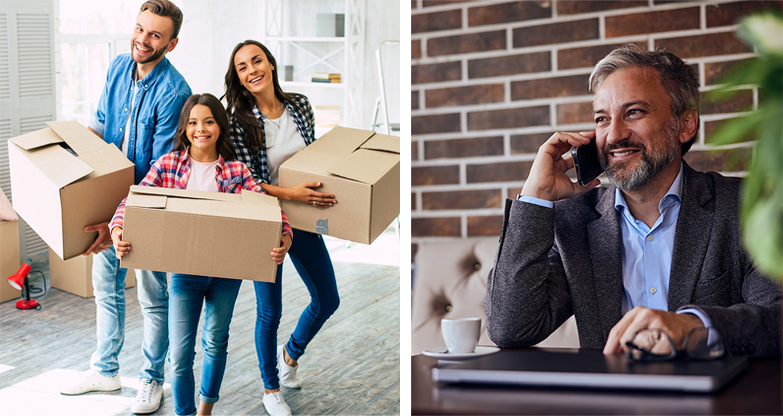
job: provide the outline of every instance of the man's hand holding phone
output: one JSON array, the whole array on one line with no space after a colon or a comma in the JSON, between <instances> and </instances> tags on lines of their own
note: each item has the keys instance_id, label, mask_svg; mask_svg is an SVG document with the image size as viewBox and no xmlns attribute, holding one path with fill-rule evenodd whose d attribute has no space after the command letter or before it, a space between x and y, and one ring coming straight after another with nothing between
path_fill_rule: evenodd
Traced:
<instances>
[{"instance_id":1,"label":"man's hand holding phone","mask_svg":"<svg viewBox=\"0 0 783 416\"><path fill-rule=\"evenodd\" d=\"M570 198L594 188L600 184L600 180L594 179L584 187L573 181L565 173L574 167L573 157L570 153L571 148L583 145L589 144L590 140L595 138L595 132L565 133L558 132L552 135L539 149L528 177L522 189L522 195L534 197L545 200L553 201Z\"/></svg>"}]
</instances>

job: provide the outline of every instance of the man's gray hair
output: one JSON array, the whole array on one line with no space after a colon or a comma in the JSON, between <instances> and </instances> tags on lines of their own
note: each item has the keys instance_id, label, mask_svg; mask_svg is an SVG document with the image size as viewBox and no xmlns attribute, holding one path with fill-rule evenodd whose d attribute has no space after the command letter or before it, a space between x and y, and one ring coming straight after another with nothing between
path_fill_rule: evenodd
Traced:
<instances>
[{"instance_id":1,"label":"man's gray hair","mask_svg":"<svg viewBox=\"0 0 783 416\"><path fill-rule=\"evenodd\" d=\"M607 77L618 70L636 67L649 67L657 70L660 78L660 82L670 98L672 115L678 118L689 109L694 108L698 111L700 97L698 75L695 69L684 62L674 54L662 51L646 51L633 44L629 44L615 49L597 63L590 76L589 83L590 92L594 94ZM698 135L698 127L692 139L682 145L681 154L684 155L690 148Z\"/></svg>"}]
</instances>

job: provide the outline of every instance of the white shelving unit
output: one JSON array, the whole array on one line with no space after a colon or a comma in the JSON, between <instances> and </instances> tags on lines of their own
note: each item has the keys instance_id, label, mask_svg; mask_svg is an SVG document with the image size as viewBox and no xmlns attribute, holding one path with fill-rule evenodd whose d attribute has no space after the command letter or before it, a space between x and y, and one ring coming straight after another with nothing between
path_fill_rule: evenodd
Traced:
<instances>
[{"instance_id":1,"label":"white shelving unit","mask_svg":"<svg viewBox=\"0 0 783 416\"><path fill-rule=\"evenodd\" d=\"M278 66L278 72L281 85L284 90L303 93L309 97L318 117L320 106L340 106L340 126L365 128L361 115L363 109L365 26L366 0L312 0L292 2L284 0L267 0L265 6L266 17L265 37L263 41L275 56ZM315 37L317 13L345 14L344 37ZM341 83L324 83L310 82L311 75L316 72L340 73ZM285 66L294 65L293 77L294 81L284 81ZM293 7L302 8L296 11Z\"/></svg>"}]
</instances>

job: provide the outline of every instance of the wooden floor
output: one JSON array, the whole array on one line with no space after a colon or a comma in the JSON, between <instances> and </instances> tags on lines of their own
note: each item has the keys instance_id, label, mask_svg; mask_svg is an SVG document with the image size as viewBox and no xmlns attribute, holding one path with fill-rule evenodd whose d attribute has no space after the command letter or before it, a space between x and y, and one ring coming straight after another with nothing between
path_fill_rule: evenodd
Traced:
<instances>
[{"instance_id":1,"label":"wooden floor","mask_svg":"<svg viewBox=\"0 0 783 416\"><path fill-rule=\"evenodd\" d=\"M341 301L340 307L313 341L300 361L299 376L303 383L302 390L283 389L284 396L294 414L355 414L380 415L400 413L400 274L397 266L334 261ZM127 290L128 304L125 345L120 356L123 389L112 393L92 393L80 396L63 396L58 393L61 387L81 378L89 368L89 358L95 347L95 307L93 299L85 299L54 289L41 301L43 308L39 311L19 311L12 302L0 303L0 415L131 415L130 408L137 391L137 378L141 361L141 318L135 288ZM212 412L217 415L266 415L262 403L263 391L253 339L255 300L251 282L245 281L239 294L230 334L228 364L218 402ZM283 282L284 306L278 341L287 340L310 297L290 262L286 260ZM166 383L162 408L155 414L163 415L174 414L170 386ZM198 385L202 355L198 343L195 372Z\"/></svg>"}]
</instances>

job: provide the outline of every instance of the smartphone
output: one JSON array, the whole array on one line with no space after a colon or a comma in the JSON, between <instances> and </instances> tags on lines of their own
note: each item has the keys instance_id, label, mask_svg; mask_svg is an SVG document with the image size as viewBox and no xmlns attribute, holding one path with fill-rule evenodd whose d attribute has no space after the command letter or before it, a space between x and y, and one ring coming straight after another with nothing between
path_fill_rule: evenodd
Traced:
<instances>
[{"instance_id":1,"label":"smartphone","mask_svg":"<svg viewBox=\"0 0 783 416\"><path fill-rule=\"evenodd\" d=\"M577 146L571 150L579 184L584 187L586 186L599 176L603 171L599 161L596 140L592 139L589 144Z\"/></svg>"}]
</instances>

